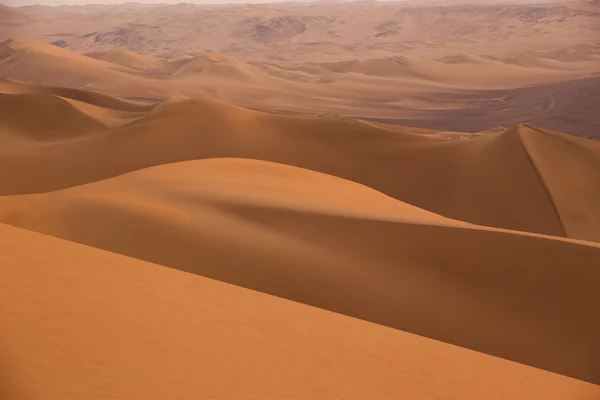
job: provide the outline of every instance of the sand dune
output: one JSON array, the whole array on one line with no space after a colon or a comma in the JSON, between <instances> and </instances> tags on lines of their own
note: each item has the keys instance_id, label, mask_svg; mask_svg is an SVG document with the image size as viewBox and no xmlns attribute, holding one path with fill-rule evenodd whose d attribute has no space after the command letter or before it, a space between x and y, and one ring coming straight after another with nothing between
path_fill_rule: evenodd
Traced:
<instances>
[{"instance_id":1,"label":"sand dune","mask_svg":"<svg viewBox=\"0 0 600 400\"><path fill-rule=\"evenodd\" d=\"M254 90L274 91L301 90L295 82L271 75L264 71L230 56L213 53L207 53L200 56L173 61L153 72L164 75L176 83L183 83L187 85L196 85L207 88L212 88L221 92L242 92L241 87L250 87Z\"/></svg>"},{"instance_id":2,"label":"sand dune","mask_svg":"<svg viewBox=\"0 0 600 400\"><path fill-rule=\"evenodd\" d=\"M166 67L166 72L173 75L198 74L207 74L213 77L218 78L246 79L255 74L260 74L260 71L252 71L254 68L230 56L209 53L201 56L186 60L179 60L170 64Z\"/></svg>"},{"instance_id":3,"label":"sand dune","mask_svg":"<svg viewBox=\"0 0 600 400\"><path fill-rule=\"evenodd\" d=\"M78 54L50 44L28 39L17 38L0 43L0 79L6 79L52 86L60 86L72 89L84 89L89 88L102 89L112 94L122 95L143 92L149 95L155 95L165 93L148 79L137 75L134 70L112 63Z\"/></svg>"},{"instance_id":4,"label":"sand dune","mask_svg":"<svg viewBox=\"0 0 600 400\"><path fill-rule=\"evenodd\" d=\"M100 53L93 53L89 56L78 54L50 44L28 39L10 39L0 44L0 79L77 89L86 89L123 97L147 99L164 99L176 96L204 96L223 97L254 105L261 105L253 92L263 87L264 92L275 92L282 96L285 91L297 94L308 91L294 82L270 75L259 69L230 56L215 54L207 54L196 57L158 64L154 67L148 66L149 61L139 55L121 50L116 50ZM319 95L319 90L311 90L312 96L305 97L309 99Z\"/></svg>"},{"instance_id":5,"label":"sand dune","mask_svg":"<svg viewBox=\"0 0 600 400\"><path fill-rule=\"evenodd\" d=\"M252 160L218 159L163 165L100 182L43 195L6 197L0 200L1 222L56 236L335 311L589 381L596 381L600 325L591 313L600 306L595 283L599 279L596 260L600 258L600 247L465 225L397 201L358 184L306 170ZM568 275L569 285L558 276Z\"/></svg>"},{"instance_id":6,"label":"sand dune","mask_svg":"<svg viewBox=\"0 0 600 400\"><path fill-rule=\"evenodd\" d=\"M155 70L161 65L160 61L147 56L143 56L121 48L116 48L111 50L96 52L92 52L85 54L86 56L100 60L105 61L132 69L147 70Z\"/></svg>"},{"instance_id":7,"label":"sand dune","mask_svg":"<svg viewBox=\"0 0 600 400\"><path fill-rule=\"evenodd\" d=\"M65 79L67 74L73 74L67 78L74 80L74 84L84 85L83 79L90 79L97 74L110 74L113 79L118 75L118 71L113 64L80 55L47 43L23 38L15 38L0 43L0 59L3 78L8 78L25 81L32 80L32 76L51 78L58 81Z\"/></svg>"},{"instance_id":8,"label":"sand dune","mask_svg":"<svg viewBox=\"0 0 600 400\"><path fill-rule=\"evenodd\" d=\"M555 204L563 227L568 236L577 237L585 237L589 240L600 242L599 232L589 228L593 226L600 226L600 211L597 206L600 202L600 191L595 190L589 191L587 187L597 187L597 175L600 170L600 143L594 142L589 142L584 145L570 136L556 132L540 131L536 129L530 129L523 141ZM582 196L573 194L581 192Z\"/></svg>"},{"instance_id":9,"label":"sand dune","mask_svg":"<svg viewBox=\"0 0 600 400\"><path fill-rule=\"evenodd\" d=\"M535 134L552 142L552 133L542 133L523 126L503 132L487 134L475 139L454 141L387 130L353 120L318 119L265 114L210 100L196 99L170 103L132 122L72 141L41 147L31 144L31 151L14 154L6 147L0 155L0 192L5 195L46 192L103 179L145 167L179 161L219 157L242 157L282 163L315 170L364 184L402 201L451 218L484 225L559 236L567 235L560 219L561 204L555 203L554 198L562 194L547 192L545 175L531 161L531 156L523 146L523 138ZM569 231L570 237L587 240L597 239L598 225L592 220L581 220L582 228ZM588 185L569 195L586 199L595 197L600 178L593 168L588 175ZM575 142L584 149L595 149L595 143L575 138ZM574 168L585 168L585 160L571 158Z\"/></svg>"},{"instance_id":10,"label":"sand dune","mask_svg":"<svg viewBox=\"0 0 600 400\"><path fill-rule=\"evenodd\" d=\"M380 59L342 61L335 63L313 64L313 68L317 67L336 73L358 73L372 76L389 77L399 79L415 79L445 85L455 86L463 88L480 88L495 89L547 82L553 80L568 79L571 74L568 69L554 68L546 64L546 68L534 68L496 61L488 58L477 56L460 54L444 57L439 60L418 59L402 56ZM483 69L491 72L484 74L479 73Z\"/></svg>"},{"instance_id":11,"label":"sand dune","mask_svg":"<svg viewBox=\"0 0 600 400\"><path fill-rule=\"evenodd\" d=\"M141 102L125 100L121 98L106 95L102 93L64 87L47 86L31 84L6 80L0 80L0 93L7 94L45 94L63 97L99 106L105 108L129 112L150 111L155 105Z\"/></svg>"},{"instance_id":12,"label":"sand dune","mask_svg":"<svg viewBox=\"0 0 600 400\"><path fill-rule=\"evenodd\" d=\"M56 96L37 94L24 94L8 95L0 94L0 134L7 134L12 136L16 139L22 139L35 142L60 141L101 131L106 127L93 118L86 115L66 101Z\"/></svg>"},{"instance_id":13,"label":"sand dune","mask_svg":"<svg viewBox=\"0 0 600 400\"><path fill-rule=\"evenodd\" d=\"M600 51L597 1L531 2L468 0L460 3L426 0L414 2L338 2L224 5L158 4L90 5L79 7L0 7L0 304L7 304L0 316L0 399L163 398L299 399L524 399L591 400L600 397L600 294L600 143L583 138L599 138Z\"/></svg>"},{"instance_id":14,"label":"sand dune","mask_svg":"<svg viewBox=\"0 0 600 400\"><path fill-rule=\"evenodd\" d=\"M56 399L103 398L154 399L195 397L199 392L204 397L266 399L290 396L296 399L366 398L397 399L423 400L442 395L447 400L512 398L516 399L591 400L600 394L598 387L568 378L343 316L109 253L9 227L0 224L0 304L8 305L0 315L3 350L0 355L3 367L0 390L1 397L18 400L33 398Z\"/></svg>"}]
</instances>

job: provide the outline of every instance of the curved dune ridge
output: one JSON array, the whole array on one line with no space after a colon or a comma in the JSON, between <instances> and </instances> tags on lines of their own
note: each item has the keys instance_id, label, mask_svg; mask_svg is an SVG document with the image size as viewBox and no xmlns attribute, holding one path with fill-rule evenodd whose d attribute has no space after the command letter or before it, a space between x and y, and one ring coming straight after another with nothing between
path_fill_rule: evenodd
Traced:
<instances>
[{"instance_id":1,"label":"curved dune ridge","mask_svg":"<svg viewBox=\"0 0 600 400\"><path fill-rule=\"evenodd\" d=\"M136 93L152 91L153 86L161 93L168 93L181 89L177 84L199 79L225 79L247 84L291 85L293 82L276 77L231 56L211 53L188 59L181 59L166 63L119 48L106 51L80 54L44 42L23 38L13 38L0 43L0 79L8 79L39 84L50 84L60 82L69 87L84 87L88 85L96 85L111 91ZM164 80L165 76L173 79Z\"/></svg>"},{"instance_id":2,"label":"curved dune ridge","mask_svg":"<svg viewBox=\"0 0 600 400\"><path fill-rule=\"evenodd\" d=\"M204 398L233 398L256 399L291 397L298 399L365 398L422 400L439 397L450 400L510 398L514 399L591 400L600 396L600 390L597 386L402 332L129 258L6 226L0 225L0 271L1 337L3 345L0 396L17 400L35 398L58 400L86 398L140 399L189 398L201 393Z\"/></svg>"},{"instance_id":3,"label":"curved dune ridge","mask_svg":"<svg viewBox=\"0 0 600 400\"><path fill-rule=\"evenodd\" d=\"M267 75L255 68L230 56L212 53L208 53L201 56L195 57L189 59L177 60L168 64L164 68L164 73L175 75L202 74L219 78L247 79L257 75Z\"/></svg>"},{"instance_id":4,"label":"curved dune ridge","mask_svg":"<svg viewBox=\"0 0 600 400\"><path fill-rule=\"evenodd\" d=\"M45 142L47 141L62 140L101 131L106 128L103 124L79 110L68 101L56 96L41 94L22 94L10 95L0 94L0 134L7 133L28 140Z\"/></svg>"},{"instance_id":5,"label":"curved dune ridge","mask_svg":"<svg viewBox=\"0 0 600 400\"><path fill-rule=\"evenodd\" d=\"M120 48L117 48L105 51L99 51L86 53L85 56L115 64L129 68L143 70L153 70L157 68L161 65L160 61L151 57L145 56Z\"/></svg>"},{"instance_id":6,"label":"curved dune ridge","mask_svg":"<svg viewBox=\"0 0 600 400\"><path fill-rule=\"evenodd\" d=\"M16 81L47 85L53 85L58 82L65 86L72 88L84 88L98 85L111 92L121 93L139 91L143 87L146 92L162 93L160 89L154 88L156 84L147 78L136 74L136 70L109 62L82 55L44 42L21 38L13 38L0 43L0 79L8 79Z\"/></svg>"},{"instance_id":7,"label":"curved dune ridge","mask_svg":"<svg viewBox=\"0 0 600 400\"><path fill-rule=\"evenodd\" d=\"M223 394L223 386L210 377L198 380L193 363L212 357L202 345L188 352L197 330L178 328L200 315L218 315L226 300L191 301L205 292L186 293L202 283L257 297L282 306L294 322L288 333L276 337L284 349L301 328L300 343L319 357L295 354L314 368L312 372L284 357L266 358L265 373L288 362L312 384L303 384L295 398L332 397L364 398L369 391L393 398L426 399L437 393L448 398L521 398L593 399L599 388L576 380L600 384L600 321L594 316L600 305L597 283L600 279L600 149L595 142L525 125L471 135L396 127L347 118L313 118L262 113L214 100L177 96L155 106L96 94L0 81L0 235L13 238L0 242L2 265L23 267L0 269L17 286L0 292L24 307L19 323L15 312L3 313L11 330L3 336L13 350L0 356L12 368L0 378L11 398L35 397L51 386L56 394L100 391L108 384L133 398L160 398L160 393L196 393L200 386ZM249 326L238 308L226 317L202 318L205 335L219 335L228 351L248 357L217 365L244 368L262 347L251 346L239 354L242 338L264 329L265 322L274 333L283 322L265 305ZM338 320L361 337L359 325L398 337L366 348L362 344L340 359L335 347L329 347L314 327L329 326L312 318ZM104 292L114 279L118 300L130 284L134 299L123 312L106 297L85 297ZM429 382L421 372L447 351L452 371ZM419 340L415 353L380 358L394 341ZM340 363L331 386L315 377L336 358ZM461 379L484 372L490 362L488 378L467 392ZM95 341L115 345L114 352L95 346L84 359L80 349ZM339 387L336 379L354 382L353 374L370 377L356 388ZM160 367L148 370L150 349L156 343ZM74 304L69 318L52 315L65 304ZM162 298L191 300L185 309L175 300L161 307ZM57 264L55 280L48 269L37 270L42 263ZM460 363L453 357L478 357L489 361ZM13 296L34 274L36 285ZM141 347L125 351L141 331ZM264 399L264 391L247 387L245 392ZM35 381L32 394L17 382ZM17 228L66 239L72 243L25 232ZM147 268L137 285L129 276ZM25 252L20 240L31 240L33 250ZM226 330L245 323L242 334ZM66 332L59 340L45 330ZM158 268L140 260L191 273ZM42 350L25 357L27 346ZM276 398L280 386L266 385ZM74 358L66 363L60 354L64 351ZM86 256L91 260L70 275ZM244 376L240 389L255 380ZM412 372L397 381L403 367ZM322 316L309 317L288 307ZM44 324L38 332L28 326Z\"/></svg>"},{"instance_id":8,"label":"curved dune ridge","mask_svg":"<svg viewBox=\"0 0 600 400\"><path fill-rule=\"evenodd\" d=\"M30 151L11 152L7 146L0 153L0 194L8 195L47 192L108 178L145 167L186 160L227 157L256 159L307 168L364 184L399 200L447 217L481 225L587 240L597 240L600 228L596 222L600 212L593 201L600 192L600 172L588 158L571 157L567 160L575 170L586 171L585 178L575 191L568 190L574 183L565 174L553 174L553 170L542 167L535 153L539 149L545 154L546 144L556 141L557 134L522 125L505 131L492 132L467 140L443 140L434 136L416 135L348 119L308 118L266 114L208 99L190 99L169 102L143 115L136 113L130 121L123 117L98 133L40 147L34 140L29 143ZM584 219L567 217L570 202L560 202L561 196L587 203ZM584 152L588 151L592 160L596 160L597 143L585 139L569 138ZM525 146L531 136L543 145ZM7 96L7 101L20 101L18 96ZM27 119L26 106L19 117Z\"/></svg>"},{"instance_id":9,"label":"curved dune ridge","mask_svg":"<svg viewBox=\"0 0 600 400\"><path fill-rule=\"evenodd\" d=\"M4 75L10 75L11 79L24 80L30 75L47 76L55 80L59 80L59 76L52 75L48 72L67 74L72 72L81 78L91 77L95 74L99 74L114 72L116 77L115 64L110 63L81 55L44 42L23 38L13 38L0 43L0 52L1 70ZM47 69L47 72L40 69Z\"/></svg>"},{"instance_id":10,"label":"curved dune ridge","mask_svg":"<svg viewBox=\"0 0 600 400\"><path fill-rule=\"evenodd\" d=\"M403 56L397 56L386 58L374 58L363 61L359 60L341 61L333 63L308 63L304 69L308 71L322 70L337 73L357 73L369 76L393 78L404 80L409 80L413 79L464 88L473 87L501 88L507 85L517 85L525 83L539 83L568 76L571 66L562 62L536 57L532 58L538 63L525 66L518 63L501 62L487 57L460 54L443 57L438 60L414 58ZM494 72L487 74L480 74L481 69Z\"/></svg>"},{"instance_id":11,"label":"curved dune ridge","mask_svg":"<svg viewBox=\"0 0 600 400\"><path fill-rule=\"evenodd\" d=\"M592 315L600 305L596 284L600 278L597 262L600 257L600 245L595 246L474 226L448 219L398 201L356 183L307 170L255 160L213 159L183 162L146 169L99 182L47 194L5 197L0 200L0 222L55 236L287 298L582 379L594 380L600 351L595 339L600 335L600 324ZM560 275L570 276L567 285Z\"/></svg>"},{"instance_id":12,"label":"curved dune ridge","mask_svg":"<svg viewBox=\"0 0 600 400\"><path fill-rule=\"evenodd\" d=\"M44 94L53 95L76 100L108 109L131 112L140 112L153 110L154 106L143 102L132 101L110 96L101 93L65 87L45 86L0 79L0 93L5 94Z\"/></svg>"}]
</instances>

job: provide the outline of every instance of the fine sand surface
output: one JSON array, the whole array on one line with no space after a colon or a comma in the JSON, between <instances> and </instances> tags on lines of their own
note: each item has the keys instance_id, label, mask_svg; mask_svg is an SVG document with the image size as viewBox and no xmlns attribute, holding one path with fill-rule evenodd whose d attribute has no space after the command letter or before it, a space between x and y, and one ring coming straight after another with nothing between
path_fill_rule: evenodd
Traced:
<instances>
[{"instance_id":1,"label":"fine sand surface","mask_svg":"<svg viewBox=\"0 0 600 400\"><path fill-rule=\"evenodd\" d=\"M1 352L0 396L16 400L35 399L62 400L87 398L118 399L230 398L235 399L363 399L367 398L425 400L506 399L593 400L600 395L598 386L355 319L95 249L6 226L0 224L0 294Z\"/></svg>"},{"instance_id":2,"label":"fine sand surface","mask_svg":"<svg viewBox=\"0 0 600 400\"><path fill-rule=\"evenodd\" d=\"M418 134L410 130L390 129L350 119L312 118L267 114L208 99L172 100L146 113L104 108L46 93L0 94L0 132L6 143L0 151L0 194L7 195L47 192L112 177L142 168L185 160L228 157L258 159L310 169L361 183L402 201L447 217L481 225L595 241L600 240L600 210L597 206L600 195L599 143L524 126L484 133L467 140L452 140L433 134ZM562 142L569 166L562 163L550 168L547 163L556 158ZM576 181L564 172L570 169L580 177ZM31 112L39 117L32 121Z\"/></svg>"},{"instance_id":3,"label":"fine sand surface","mask_svg":"<svg viewBox=\"0 0 600 400\"><path fill-rule=\"evenodd\" d=\"M0 377L0 399L225 399L594 400L600 398L600 146L600 62L598 1L526 2L468 0L461 2L420 1L196 6L190 4L59 7L0 7Z\"/></svg>"},{"instance_id":4,"label":"fine sand surface","mask_svg":"<svg viewBox=\"0 0 600 400\"><path fill-rule=\"evenodd\" d=\"M582 379L596 381L598 369L600 324L594 315L600 304L598 292L600 245L491 229L450 220L398 201L356 183L307 170L255 160L213 159L170 164L146 169L99 182L47 194L0 198L0 221L20 227L63 238L309 304Z\"/></svg>"},{"instance_id":5,"label":"fine sand surface","mask_svg":"<svg viewBox=\"0 0 600 400\"><path fill-rule=\"evenodd\" d=\"M596 142L527 126L492 130L472 137L386 126L348 119L295 117L262 113L207 99L173 99L146 111L124 111L133 105L106 96L97 98L114 109L52 94L52 89L5 83L0 100L1 175L0 221L346 314L588 381L597 382L600 326L592 314L600 304L597 288L600 233L599 229L600 145ZM78 90L75 97L92 101L95 97Z\"/></svg>"}]
</instances>

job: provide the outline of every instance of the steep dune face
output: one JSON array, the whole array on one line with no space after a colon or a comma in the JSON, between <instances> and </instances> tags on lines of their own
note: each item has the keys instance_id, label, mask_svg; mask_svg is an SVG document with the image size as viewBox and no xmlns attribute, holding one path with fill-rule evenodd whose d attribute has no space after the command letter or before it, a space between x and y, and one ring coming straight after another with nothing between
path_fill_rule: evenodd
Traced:
<instances>
[{"instance_id":1,"label":"steep dune face","mask_svg":"<svg viewBox=\"0 0 600 400\"><path fill-rule=\"evenodd\" d=\"M0 396L17 400L36 398L63 400L90 398L146 400L193 397L199 393L204 397L222 397L254 399L275 399L290 396L296 399L366 398L424 400L442 395L449 400L508 398L518 400L541 398L557 400L592 399L600 394L597 386L354 319L91 248L0 225L0 295L3 350L0 357L3 366Z\"/></svg>"},{"instance_id":2,"label":"steep dune face","mask_svg":"<svg viewBox=\"0 0 600 400\"><path fill-rule=\"evenodd\" d=\"M598 206L600 202L600 143L594 142L581 142L577 140L573 140L571 136L556 132L542 131L529 127L523 127L521 131L522 139L555 205L563 227L568 236L600 242L600 232L592 227L600 226L600 210Z\"/></svg>"},{"instance_id":3,"label":"steep dune face","mask_svg":"<svg viewBox=\"0 0 600 400\"><path fill-rule=\"evenodd\" d=\"M0 158L0 190L4 195L43 192L91 182L154 165L187 160L220 157L236 157L258 159L303 167L359 182L400 200L448 217L478 224L560 236L566 235L554 204L522 144L517 130L486 134L472 140L443 140L434 137L420 136L384 129L353 120L317 119L264 114L210 100L186 100L166 104L136 121L77 140L36 149L34 153L22 152L16 155L6 151ZM573 232L575 238L590 239L596 236L577 233ZM585 197L592 187L572 195ZM585 148L590 142L580 139L574 139ZM597 232L597 224L589 224L589 231Z\"/></svg>"},{"instance_id":4,"label":"steep dune face","mask_svg":"<svg viewBox=\"0 0 600 400\"><path fill-rule=\"evenodd\" d=\"M597 343L600 327L592 312L600 306L596 283L600 278L596 260L600 259L600 246L482 228L447 219L400 202L352 182L306 170L253 160L215 159L165 165L66 190L42 195L6 197L0 200L2 222L157 263L349 315L581 379L595 382L600 349Z\"/></svg>"}]
</instances>

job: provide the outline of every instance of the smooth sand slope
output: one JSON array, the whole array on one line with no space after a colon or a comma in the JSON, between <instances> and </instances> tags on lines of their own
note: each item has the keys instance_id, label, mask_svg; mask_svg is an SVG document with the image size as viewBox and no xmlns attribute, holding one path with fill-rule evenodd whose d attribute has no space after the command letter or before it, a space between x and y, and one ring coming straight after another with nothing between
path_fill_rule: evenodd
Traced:
<instances>
[{"instance_id":1,"label":"smooth sand slope","mask_svg":"<svg viewBox=\"0 0 600 400\"><path fill-rule=\"evenodd\" d=\"M31 107L24 103L21 95L2 97L16 111L0 121L0 133L22 139L0 149L0 194L7 195L46 192L104 179L142 168L173 162L205 158L228 157L259 159L306 168L362 183L397 199L447 217L477 224L586 240L597 240L600 226L596 223L600 210L592 204L585 210L589 218L577 220L578 228L565 230L569 205L559 201L560 196L575 197L588 202L597 197L600 186L600 170L589 166L588 158L570 157L571 168L586 170L586 183L573 192L558 183L550 188L550 180L569 181L569 176L556 174L534 162L541 157L554 157L545 153L546 146L524 146L523 139L533 135L541 142L554 142L555 134L522 126L505 131L491 132L469 140L447 140L437 137L392 130L350 119L306 118L260 113L212 100L198 99L168 102L142 116L136 112L129 119L111 113L111 120L72 102L64 111L78 116L76 122L66 114L57 121L51 112L36 111L39 130L21 129L28 124L29 111L52 99L38 100L36 96L31 97ZM32 135L50 135L43 129L47 124L66 123L64 132L82 132L78 136L72 133L73 140L58 140L40 145L39 141L30 140ZM572 142L595 159L596 142L573 137ZM105 130L92 134L83 134L96 129L98 120L106 126ZM528 149L542 154L534 158Z\"/></svg>"},{"instance_id":2,"label":"smooth sand slope","mask_svg":"<svg viewBox=\"0 0 600 400\"><path fill-rule=\"evenodd\" d=\"M505 399L592 400L600 395L599 387L579 381L321 310L132 259L6 226L0 224L0 324L1 396L8 399L145 399L223 398L266 399L363 399L367 398L425 400Z\"/></svg>"},{"instance_id":3,"label":"smooth sand slope","mask_svg":"<svg viewBox=\"0 0 600 400\"><path fill-rule=\"evenodd\" d=\"M102 131L107 127L81 111L62 98L50 95L27 94L5 95L0 93L0 124L3 128L0 134L14 137L15 140L21 140L37 142L50 142L63 140Z\"/></svg>"},{"instance_id":4,"label":"smooth sand slope","mask_svg":"<svg viewBox=\"0 0 600 400\"><path fill-rule=\"evenodd\" d=\"M211 159L164 165L146 169L99 182L47 194L0 198L0 221L9 224L142 259L368 320L577 378L598 383L600 322L593 315L600 306L598 290L600 246L512 232L486 229L450 220L398 201L359 184L307 170L255 160Z\"/></svg>"},{"instance_id":5,"label":"smooth sand slope","mask_svg":"<svg viewBox=\"0 0 600 400\"><path fill-rule=\"evenodd\" d=\"M48 43L22 38L13 38L0 43L0 79L7 79L40 84L65 86L71 88L80 89L97 84L98 80L109 91L123 92L140 90L143 86L145 91L151 91L151 86L146 79L127 72L134 72L134 70L112 63L84 56L52 45Z\"/></svg>"}]
</instances>

